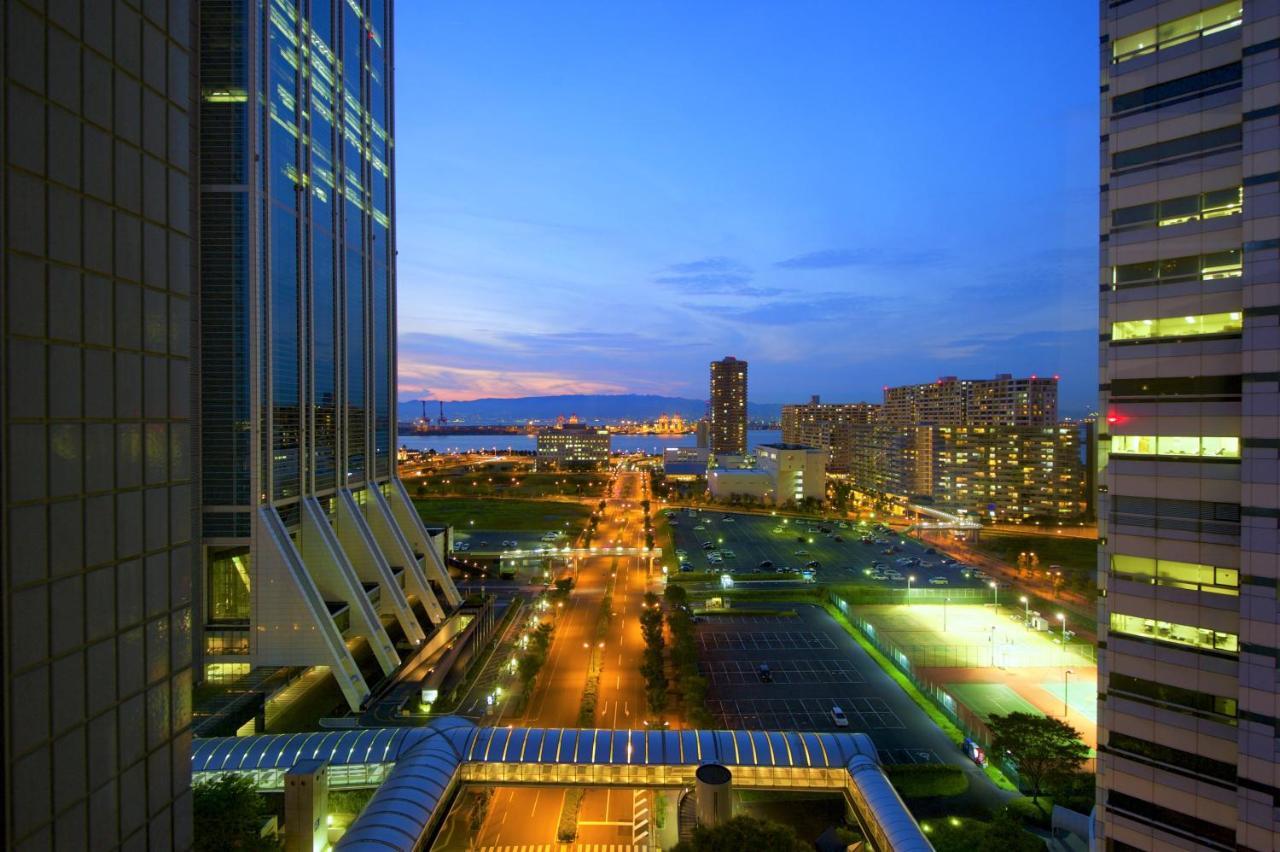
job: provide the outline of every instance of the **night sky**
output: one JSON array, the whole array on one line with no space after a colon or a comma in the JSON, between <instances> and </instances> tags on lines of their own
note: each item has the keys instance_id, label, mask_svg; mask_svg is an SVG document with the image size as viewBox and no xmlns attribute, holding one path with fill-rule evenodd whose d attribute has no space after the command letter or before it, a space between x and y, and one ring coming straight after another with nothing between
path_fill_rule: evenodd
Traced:
<instances>
[{"instance_id":1,"label":"night sky","mask_svg":"<svg viewBox=\"0 0 1280 852\"><path fill-rule=\"evenodd\" d=\"M762 402L879 399L881 385L929 381L941 375L1062 374L1062 413L1083 413L1096 396L1098 55L1096 6L1067 0L971 3L766 0L655 2L487 0L399 0L396 7L396 139L401 397L458 400L487 396L627 392L706 397L708 361L730 354L750 361L750 398Z\"/></svg>"}]
</instances>

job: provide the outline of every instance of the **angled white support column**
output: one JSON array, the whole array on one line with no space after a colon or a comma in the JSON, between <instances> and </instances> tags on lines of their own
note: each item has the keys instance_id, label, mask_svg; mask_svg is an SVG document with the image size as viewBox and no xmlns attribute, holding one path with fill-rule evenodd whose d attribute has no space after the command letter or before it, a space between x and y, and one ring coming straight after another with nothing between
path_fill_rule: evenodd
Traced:
<instances>
[{"instance_id":1,"label":"angled white support column","mask_svg":"<svg viewBox=\"0 0 1280 852\"><path fill-rule=\"evenodd\" d=\"M407 639L413 646L419 646L426 637L426 632L413 612L404 591L387 561L382 559L368 528L348 492L342 491L335 495L335 524L330 529L337 547L344 555L361 582L378 582L381 591L379 610L394 616L401 625ZM317 504L317 510L323 519L324 514Z\"/></svg>"},{"instance_id":2,"label":"angled white support column","mask_svg":"<svg viewBox=\"0 0 1280 852\"><path fill-rule=\"evenodd\" d=\"M433 623L438 626L444 622L444 611L429 582L426 574L391 513L378 487L372 484L365 492L368 501L365 519L384 557L394 565L404 565L408 576L415 577L425 591L425 595L420 594L427 612Z\"/></svg>"},{"instance_id":3,"label":"angled white support column","mask_svg":"<svg viewBox=\"0 0 1280 852\"><path fill-rule=\"evenodd\" d=\"M402 532L415 552L422 552L425 556L425 564L430 567L430 574L443 589L446 601L450 608L455 608L461 604L462 598L449 574L442 555L436 550L428 533L402 482L395 476L390 481L391 493L388 503Z\"/></svg>"},{"instance_id":4,"label":"angled white support column","mask_svg":"<svg viewBox=\"0 0 1280 852\"><path fill-rule=\"evenodd\" d=\"M259 664L286 666L329 666L351 709L358 711L371 692L329 611L323 596L274 507L262 506L258 511L255 575L258 583L255 606L257 660Z\"/></svg>"},{"instance_id":5,"label":"angled white support column","mask_svg":"<svg viewBox=\"0 0 1280 852\"><path fill-rule=\"evenodd\" d=\"M384 674L389 674L399 666L400 658L363 586L360 578L348 560L315 498L308 498L301 501L300 550L304 563L314 579L318 588L326 598L346 601L350 607L352 626L356 632L366 638Z\"/></svg>"},{"instance_id":6,"label":"angled white support column","mask_svg":"<svg viewBox=\"0 0 1280 852\"><path fill-rule=\"evenodd\" d=\"M365 514L355 502L353 495L347 489L338 489L334 498L337 502L337 527L340 540L354 562L383 566L379 569L393 575L393 567L384 554ZM401 565L405 579L404 593L415 595L422 601L428 615L437 625L442 616L439 604L420 568L413 564ZM426 625L420 625L425 631Z\"/></svg>"}]
</instances>

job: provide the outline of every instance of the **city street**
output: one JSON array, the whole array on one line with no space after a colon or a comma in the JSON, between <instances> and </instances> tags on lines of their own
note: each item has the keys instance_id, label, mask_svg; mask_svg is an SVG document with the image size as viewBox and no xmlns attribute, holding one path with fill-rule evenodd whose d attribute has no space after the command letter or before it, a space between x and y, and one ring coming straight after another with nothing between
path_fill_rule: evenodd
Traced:
<instances>
[{"instance_id":1,"label":"city street","mask_svg":"<svg viewBox=\"0 0 1280 852\"><path fill-rule=\"evenodd\" d=\"M492 723L550 727L575 727L594 658L600 661L599 691L594 725L603 728L642 727L645 719L644 681L638 670L644 643L638 620L645 592L661 573L656 566L650 576L644 558L601 555L578 560L574 588L555 616L555 632L547 659L522 715L501 716ZM486 820L472 842L478 848L554 842L565 790L538 788L501 788L495 791ZM631 844L637 809L643 815L645 799L637 800L631 791L591 790L584 797L579 814L578 843ZM602 546L643 547L644 541L642 501L645 497L645 476L634 472L620 472L612 483L594 543ZM611 620L600 649L595 635L602 599L612 589Z\"/></svg>"}]
</instances>

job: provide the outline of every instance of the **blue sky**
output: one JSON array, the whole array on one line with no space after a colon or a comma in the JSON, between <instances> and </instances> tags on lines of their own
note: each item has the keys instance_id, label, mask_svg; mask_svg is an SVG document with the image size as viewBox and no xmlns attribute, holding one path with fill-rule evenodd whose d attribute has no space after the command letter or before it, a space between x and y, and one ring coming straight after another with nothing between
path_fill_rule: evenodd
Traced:
<instances>
[{"instance_id":1,"label":"blue sky","mask_svg":"<svg viewBox=\"0 0 1280 852\"><path fill-rule=\"evenodd\" d=\"M1002 372L1061 374L1064 413L1087 410L1096 386L1097 8L1069 0L905 3L852 0L686 0L682 2L402 0L396 4L396 139L401 397L454 399L576 392L631 392L706 397L707 362L730 353L751 363L750 396L759 402L878 399L882 385Z\"/></svg>"}]
</instances>

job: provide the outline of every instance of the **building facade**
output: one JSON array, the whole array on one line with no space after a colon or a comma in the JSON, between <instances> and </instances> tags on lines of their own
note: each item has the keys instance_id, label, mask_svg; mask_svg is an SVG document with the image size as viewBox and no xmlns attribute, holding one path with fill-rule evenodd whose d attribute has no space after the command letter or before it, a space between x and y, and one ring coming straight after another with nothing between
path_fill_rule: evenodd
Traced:
<instances>
[{"instance_id":1,"label":"building facade","mask_svg":"<svg viewBox=\"0 0 1280 852\"><path fill-rule=\"evenodd\" d=\"M1270 850L1280 848L1280 742L1277 738L1280 550L1278 467L1280 388L1280 217L1280 5L1272 0L1139 0L1122 3L1100 2L1101 164L1099 511L1099 589L1098 828L1101 849Z\"/></svg>"},{"instance_id":2,"label":"building facade","mask_svg":"<svg viewBox=\"0 0 1280 852\"><path fill-rule=\"evenodd\" d=\"M931 383L884 388L884 397L880 415L882 422L892 426L943 425L1013 425L1050 426L1057 420L1058 377L1042 378L1036 376L1016 378L1008 374L1001 374L991 379L959 379L953 376L943 377Z\"/></svg>"},{"instance_id":3,"label":"building facade","mask_svg":"<svg viewBox=\"0 0 1280 852\"><path fill-rule=\"evenodd\" d=\"M859 440L878 416L879 406L871 403L822 403L816 395L805 405L783 405L781 419L783 443L825 448L828 452L827 472L837 474L849 474L863 462L855 456L860 446Z\"/></svg>"},{"instance_id":4,"label":"building facade","mask_svg":"<svg viewBox=\"0 0 1280 852\"><path fill-rule=\"evenodd\" d=\"M442 561L395 473L395 355L392 10L390 0L209 0L201 3L200 108L200 436L203 555L200 575L203 675L210 682L232 681L258 669L327 667L353 709L370 695L370 681L395 671L404 648L417 648L459 600Z\"/></svg>"},{"instance_id":5,"label":"building facade","mask_svg":"<svg viewBox=\"0 0 1280 852\"><path fill-rule=\"evenodd\" d=\"M1079 423L1065 422L1051 427L1007 426L946 426L932 428L932 502L944 508L980 515L997 522L1052 521L1077 521L1086 514L1086 471L1082 462Z\"/></svg>"},{"instance_id":6,"label":"building facade","mask_svg":"<svg viewBox=\"0 0 1280 852\"><path fill-rule=\"evenodd\" d=\"M825 467L828 453L824 448L783 442L775 444L761 444L756 449L757 466L771 477L773 484L774 498L777 505L792 503L799 505L807 501L823 502L826 497L826 482Z\"/></svg>"},{"instance_id":7,"label":"building facade","mask_svg":"<svg viewBox=\"0 0 1280 852\"><path fill-rule=\"evenodd\" d=\"M11 850L117 848L187 849L192 847L190 785L194 523L192 396L195 237L192 76L196 37L188 3L142 4L113 0L81 4L10 1L0 14L0 89L6 117L0 147L5 205L0 241L4 295L0 355L0 591L4 623L0 694L4 749L3 848Z\"/></svg>"},{"instance_id":8,"label":"building facade","mask_svg":"<svg viewBox=\"0 0 1280 852\"><path fill-rule=\"evenodd\" d=\"M608 465L611 449L611 434L608 430L579 423L566 423L561 426L539 429L536 439L536 466L538 470L598 470Z\"/></svg>"},{"instance_id":9,"label":"building facade","mask_svg":"<svg viewBox=\"0 0 1280 852\"><path fill-rule=\"evenodd\" d=\"M709 447L712 452L719 454L745 455L747 451L747 362L729 356L710 363L710 402Z\"/></svg>"}]
</instances>

